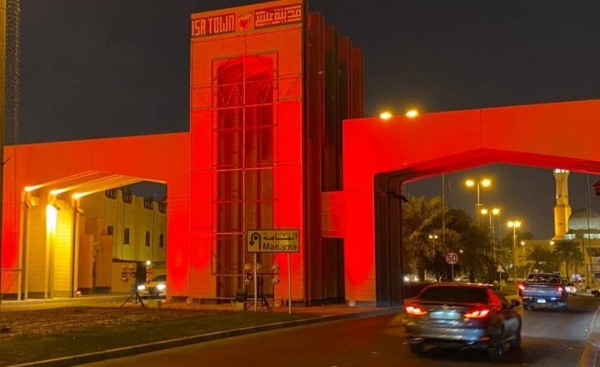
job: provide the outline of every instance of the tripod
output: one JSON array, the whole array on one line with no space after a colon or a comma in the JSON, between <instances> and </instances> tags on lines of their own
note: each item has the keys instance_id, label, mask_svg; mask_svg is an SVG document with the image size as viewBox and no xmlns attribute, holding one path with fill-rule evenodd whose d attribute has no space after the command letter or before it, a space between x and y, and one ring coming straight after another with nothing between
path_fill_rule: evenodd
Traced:
<instances>
[{"instance_id":1,"label":"tripod","mask_svg":"<svg viewBox=\"0 0 600 367\"><path fill-rule=\"evenodd\" d=\"M134 286L130 294L126 300L122 303L120 307L122 307L127 303L129 302L137 304L140 303L142 307L145 307L145 304L144 304L141 296L140 296L136 286Z\"/></svg>"}]
</instances>

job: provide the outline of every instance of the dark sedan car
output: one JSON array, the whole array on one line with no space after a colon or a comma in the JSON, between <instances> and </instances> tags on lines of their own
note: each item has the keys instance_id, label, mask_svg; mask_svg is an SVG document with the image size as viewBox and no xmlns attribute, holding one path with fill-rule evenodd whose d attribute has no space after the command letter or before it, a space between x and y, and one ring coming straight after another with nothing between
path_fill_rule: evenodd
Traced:
<instances>
[{"instance_id":1,"label":"dark sedan car","mask_svg":"<svg viewBox=\"0 0 600 367\"><path fill-rule=\"evenodd\" d=\"M509 348L519 348L521 343L521 332L522 324L520 315L516 308L521 303L516 300L508 301L504 296L489 285L464 283L437 283L428 286L421 290L416 297L405 300L407 342L414 353L419 354L423 353L428 345L439 347L450 347L466 349L473 348L485 350L489 359L497 359L503 356Z\"/></svg>"}]
</instances>

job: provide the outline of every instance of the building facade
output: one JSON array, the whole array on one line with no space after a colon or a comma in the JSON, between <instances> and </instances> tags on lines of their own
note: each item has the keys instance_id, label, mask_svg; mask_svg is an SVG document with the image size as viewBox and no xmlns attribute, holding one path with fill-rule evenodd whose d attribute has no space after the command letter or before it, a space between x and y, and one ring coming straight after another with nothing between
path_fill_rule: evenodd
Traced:
<instances>
[{"instance_id":1,"label":"building facade","mask_svg":"<svg viewBox=\"0 0 600 367\"><path fill-rule=\"evenodd\" d=\"M1 294L21 299L34 294L48 298L79 289L78 266L82 251L81 206L87 196L146 180L167 185L166 228L167 297L216 302L230 300L238 289L255 290L281 300L289 299L309 305L351 300L384 306L402 304L402 184L410 181L492 163L518 164L544 168L563 167L581 172L600 172L600 146L592 139L600 134L600 100L580 101L422 114L413 118L402 115L383 121L378 118L362 118L362 52L317 14L309 12L302 1L285 0L192 15L190 23L190 131L178 133L11 146L5 147L1 268ZM253 265L254 250L248 235L249 231L298 231L297 252L256 253L261 266L261 290L246 282L247 265ZM112 261L115 253L134 261L148 256L148 249L128 250L124 243L127 224L115 220L112 232L124 234L114 247L111 236L101 234L110 224L95 221L104 262ZM134 236L145 244L147 229L143 228ZM112 280L126 271L114 266ZM270 279L277 268L280 285ZM571 129L562 129L567 120Z\"/></svg>"}]
</instances>

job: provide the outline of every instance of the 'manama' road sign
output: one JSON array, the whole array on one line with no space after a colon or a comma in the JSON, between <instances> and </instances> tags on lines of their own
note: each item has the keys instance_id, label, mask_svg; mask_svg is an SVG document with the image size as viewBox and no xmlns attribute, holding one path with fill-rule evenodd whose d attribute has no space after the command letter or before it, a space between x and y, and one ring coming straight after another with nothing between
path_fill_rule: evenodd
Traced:
<instances>
[{"instance_id":1,"label":"'manama' road sign","mask_svg":"<svg viewBox=\"0 0 600 367\"><path fill-rule=\"evenodd\" d=\"M248 230L246 238L247 240L247 251L251 253L291 253L300 251L299 242L299 230Z\"/></svg>"}]
</instances>

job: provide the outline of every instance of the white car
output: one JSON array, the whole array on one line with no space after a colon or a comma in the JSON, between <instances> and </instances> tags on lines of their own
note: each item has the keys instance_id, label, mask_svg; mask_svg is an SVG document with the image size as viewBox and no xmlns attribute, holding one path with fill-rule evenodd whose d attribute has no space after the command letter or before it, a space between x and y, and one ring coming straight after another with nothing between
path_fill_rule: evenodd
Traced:
<instances>
[{"instance_id":1,"label":"white car","mask_svg":"<svg viewBox=\"0 0 600 367\"><path fill-rule=\"evenodd\" d=\"M158 297L162 298L166 297L166 274L161 274L153 277L151 281L144 284L138 286L138 293L143 296Z\"/></svg>"},{"instance_id":2,"label":"white car","mask_svg":"<svg viewBox=\"0 0 600 367\"><path fill-rule=\"evenodd\" d=\"M575 295L577 292L577 287L572 283L566 283L564 287L566 292L569 294Z\"/></svg>"}]
</instances>

